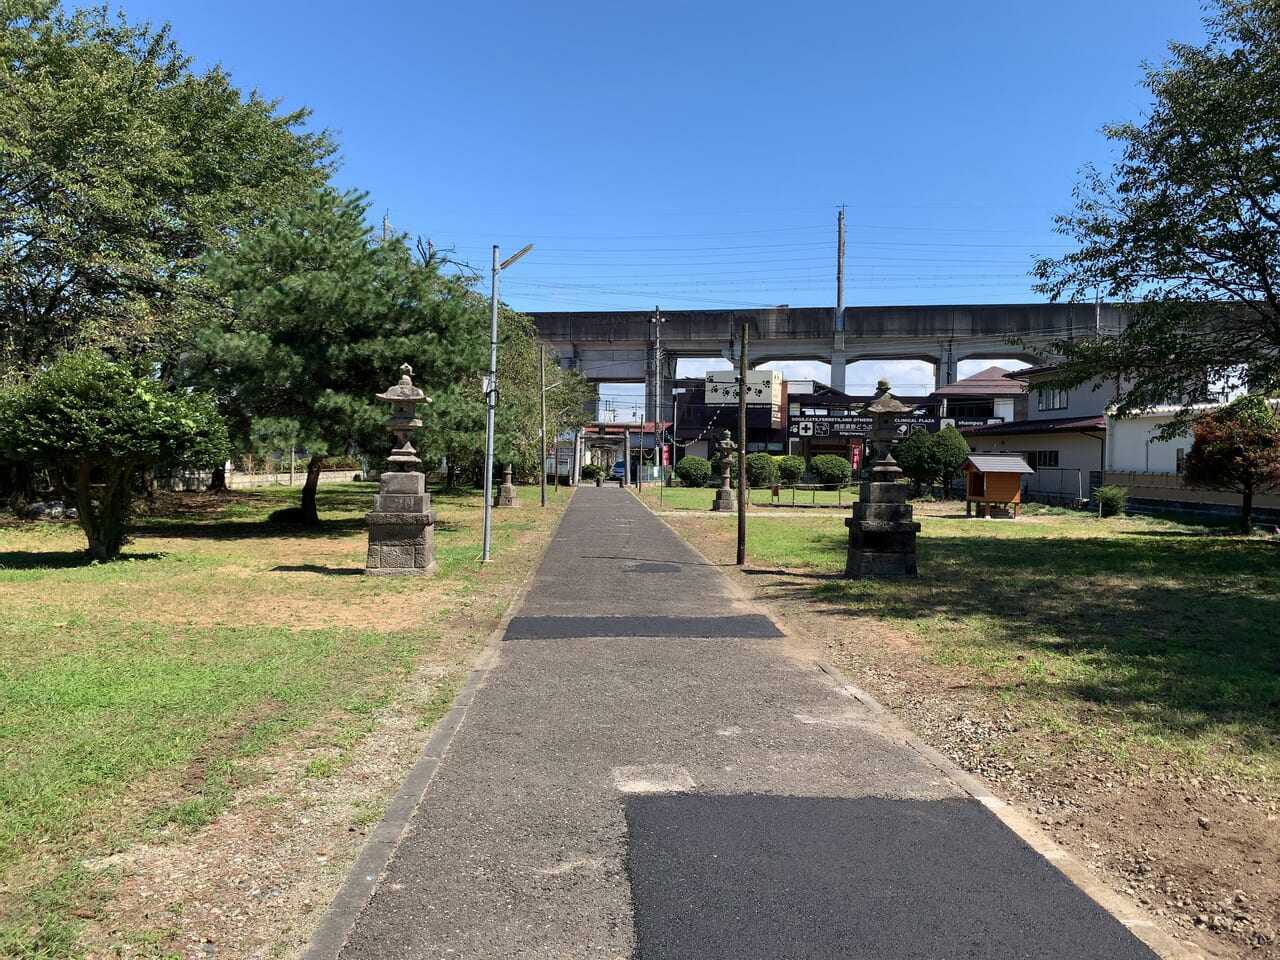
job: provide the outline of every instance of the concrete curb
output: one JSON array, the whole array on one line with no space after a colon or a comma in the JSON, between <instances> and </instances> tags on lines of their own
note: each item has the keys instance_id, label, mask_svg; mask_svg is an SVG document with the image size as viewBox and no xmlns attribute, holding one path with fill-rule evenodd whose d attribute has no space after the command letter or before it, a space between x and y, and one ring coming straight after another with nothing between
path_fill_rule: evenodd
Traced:
<instances>
[{"instance_id":1,"label":"concrete curb","mask_svg":"<svg viewBox=\"0 0 1280 960\"><path fill-rule=\"evenodd\" d=\"M541 561L565 515L562 511L502 619L492 633L450 708L437 724L421 753L389 804L383 817L370 833L345 880L312 935L301 960L337 960L356 921L376 889L454 736L463 723L468 708L499 659L502 639L524 601Z\"/></svg>"}]
</instances>

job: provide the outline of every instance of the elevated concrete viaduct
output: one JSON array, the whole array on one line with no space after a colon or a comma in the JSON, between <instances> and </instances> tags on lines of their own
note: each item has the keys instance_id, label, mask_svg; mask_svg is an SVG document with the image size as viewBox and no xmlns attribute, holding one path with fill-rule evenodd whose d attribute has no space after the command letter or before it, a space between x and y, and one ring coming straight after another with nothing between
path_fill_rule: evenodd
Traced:
<instances>
[{"instance_id":1,"label":"elevated concrete viaduct","mask_svg":"<svg viewBox=\"0 0 1280 960\"><path fill-rule=\"evenodd\" d=\"M831 387L844 391L846 364L864 360L921 360L934 365L937 388L956 381L958 362L971 358L1003 358L1036 362L1034 353L1006 342L1013 335L1036 349L1058 337L1090 337L1097 331L1116 332L1126 323L1122 310L1115 305L1071 304L1026 304L1022 305L954 305L845 308L839 319L833 307L778 307L761 309L662 311L661 358L657 357L653 311L597 312L540 312L531 314L540 337L558 350L562 366L575 368L593 382L645 382L647 419L656 419L654 391L658 361L662 363L662 382L673 382L677 359L716 357L738 362L742 322L748 323L748 363L754 368L770 361L816 361L831 364Z\"/></svg>"}]
</instances>

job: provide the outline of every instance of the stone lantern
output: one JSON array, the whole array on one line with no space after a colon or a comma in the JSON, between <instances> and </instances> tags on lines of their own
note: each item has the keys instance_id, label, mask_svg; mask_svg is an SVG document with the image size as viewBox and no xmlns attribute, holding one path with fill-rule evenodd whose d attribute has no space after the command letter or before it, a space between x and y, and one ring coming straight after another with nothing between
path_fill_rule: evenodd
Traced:
<instances>
[{"instance_id":1,"label":"stone lantern","mask_svg":"<svg viewBox=\"0 0 1280 960\"><path fill-rule=\"evenodd\" d=\"M732 439L729 431L725 430L720 441L715 447L720 453L721 477L721 484L716 493L716 497L712 506L713 511L737 511L736 492L732 489L730 476L734 461L732 455L738 448Z\"/></svg>"},{"instance_id":2,"label":"stone lantern","mask_svg":"<svg viewBox=\"0 0 1280 960\"><path fill-rule=\"evenodd\" d=\"M513 468L511 463L505 463L503 470L503 482L494 497L493 508L515 508L519 506L519 500L513 481Z\"/></svg>"},{"instance_id":3,"label":"stone lantern","mask_svg":"<svg viewBox=\"0 0 1280 960\"><path fill-rule=\"evenodd\" d=\"M921 524L913 521L913 507L906 503L907 486L897 482L902 472L892 457L891 444L896 434L895 417L913 410L892 396L888 380L878 382L876 396L858 414L872 419L871 437L874 449L870 482L861 483L859 501L854 510L854 516L844 522L850 531L845 578L917 576L915 540Z\"/></svg>"},{"instance_id":4,"label":"stone lantern","mask_svg":"<svg viewBox=\"0 0 1280 960\"><path fill-rule=\"evenodd\" d=\"M421 462L411 442L412 433L423 425L414 408L419 404L432 401L412 383L412 368L406 363L400 367L402 376L398 382L376 397L392 405L392 413L388 423L395 437L389 460L393 469L382 473L379 493L375 495L374 509L365 516L370 528L366 573L372 575L429 575L437 569L434 554L434 525L436 514L430 508L430 497L425 488L425 475L420 469Z\"/></svg>"}]
</instances>

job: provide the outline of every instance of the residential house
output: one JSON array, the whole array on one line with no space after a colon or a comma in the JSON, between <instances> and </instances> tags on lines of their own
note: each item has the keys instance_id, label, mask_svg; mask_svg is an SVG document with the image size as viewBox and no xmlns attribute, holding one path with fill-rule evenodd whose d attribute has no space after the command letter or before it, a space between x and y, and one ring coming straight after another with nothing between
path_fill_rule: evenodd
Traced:
<instances>
[{"instance_id":1,"label":"residential house","mask_svg":"<svg viewBox=\"0 0 1280 960\"><path fill-rule=\"evenodd\" d=\"M1022 369L1005 376L1024 385L1026 413L1024 418L961 429L974 453L1020 454L1035 472L1024 480L1024 494L1027 499L1055 503L1078 503L1091 498L1095 487L1102 484L1106 467L1107 419L1104 412L1115 396L1114 388L1104 385L1097 389L1086 386L1069 391L1051 387L1047 383L1055 369L1051 364Z\"/></svg>"}]
</instances>

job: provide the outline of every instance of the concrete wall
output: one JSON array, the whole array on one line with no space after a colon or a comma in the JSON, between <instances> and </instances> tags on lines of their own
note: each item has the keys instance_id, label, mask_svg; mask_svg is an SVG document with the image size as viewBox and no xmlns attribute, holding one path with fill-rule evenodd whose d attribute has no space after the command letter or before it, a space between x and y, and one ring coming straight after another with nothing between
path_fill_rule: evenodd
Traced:
<instances>
[{"instance_id":1,"label":"concrete wall","mask_svg":"<svg viewBox=\"0 0 1280 960\"><path fill-rule=\"evenodd\" d=\"M278 484L301 487L305 483L306 473L304 469L295 472L292 481L288 472L267 474L247 474L230 470L225 477L229 489L244 489L270 486ZM186 470L174 472L167 476L156 480L156 485L159 489L182 492L195 492L207 490L212 478L211 471ZM351 469L322 471L318 481L322 484L353 481L361 478L360 471Z\"/></svg>"},{"instance_id":2,"label":"concrete wall","mask_svg":"<svg viewBox=\"0 0 1280 960\"><path fill-rule=\"evenodd\" d=\"M1232 492L1216 491L1187 487L1179 476L1168 473L1153 473L1133 471L1108 471L1105 475L1105 483L1127 488L1129 500L1134 510L1177 510L1210 515L1226 519L1238 516L1241 500L1240 495ZM1280 522L1280 494L1255 495L1254 504L1254 519L1259 522Z\"/></svg>"}]
</instances>

